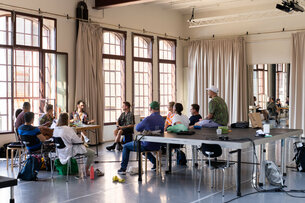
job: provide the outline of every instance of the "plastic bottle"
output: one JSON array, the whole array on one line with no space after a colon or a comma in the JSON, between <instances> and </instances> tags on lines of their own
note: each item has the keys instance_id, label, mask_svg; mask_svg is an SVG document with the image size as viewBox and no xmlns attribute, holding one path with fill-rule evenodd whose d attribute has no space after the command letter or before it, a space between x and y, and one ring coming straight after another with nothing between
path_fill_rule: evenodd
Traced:
<instances>
[{"instance_id":1,"label":"plastic bottle","mask_svg":"<svg viewBox=\"0 0 305 203\"><path fill-rule=\"evenodd\" d=\"M90 171L90 179L93 180L95 179L94 174L94 169L92 165L91 164Z\"/></svg>"}]
</instances>

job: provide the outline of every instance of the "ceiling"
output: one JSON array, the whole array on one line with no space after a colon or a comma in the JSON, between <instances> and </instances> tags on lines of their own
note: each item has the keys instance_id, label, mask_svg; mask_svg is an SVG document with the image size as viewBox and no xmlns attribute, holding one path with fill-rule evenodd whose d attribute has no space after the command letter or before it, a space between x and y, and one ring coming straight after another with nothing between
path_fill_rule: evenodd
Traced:
<instances>
[{"instance_id":1,"label":"ceiling","mask_svg":"<svg viewBox=\"0 0 305 203\"><path fill-rule=\"evenodd\" d=\"M188 15L191 17L193 7L195 11L193 20L190 23L190 28L195 27L199 27L213 25L230 23L237 22L252 21L268 19L272 18L285 17L293 15L304 15L305 13L295 12L290 13L286 13L275 8L276 4L282 2L282 0L155 0L148 3L158 5L171 10L176 10L184 15ZM298 0L299 4L305 8L305 0Z\"/></svg>"},{"instance_id":2,"label":"ceiling","mask_svg":"<svg viewBox=\"0 0 305 203\"><path fill-rule=\"evenodd\" d=\"M154 0L151 4L156 4L161 5L167 8L177 10L184 14L191 14L192 7L193 8L195 8L195 13L203 13L208 12L208 13L216 11L229 10L230 10L234 11L235 9L240 10L252 10L252 11L256 8L263 9L261 8L270 9L275 9L276 4L281 2L281 0ZM299 3L304 6L305 4L305 0L299 0Z\"/></svg>"}]
</instances>

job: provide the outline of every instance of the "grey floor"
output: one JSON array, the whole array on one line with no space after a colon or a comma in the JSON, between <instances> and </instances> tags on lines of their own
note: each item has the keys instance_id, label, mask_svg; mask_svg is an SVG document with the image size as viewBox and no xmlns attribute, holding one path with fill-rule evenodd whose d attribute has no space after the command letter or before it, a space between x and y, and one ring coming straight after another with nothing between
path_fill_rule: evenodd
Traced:
<instances>
[{"instance_id":1,"label":"grey floor","mask_svg":"<svg viewBox=\"0 0 305 203\"><path fill-rule=\"evenodd\" d=\"M92 181L89 178L76 180L72 175L68 184L66 183L65 178L56 174L54 180L50 180L50 172L40 171L39 176L39 181L35 182L18 181L18 185L15 189L15 196L16 202L28 203L45 202L71 202L75 203L80 202L143 202L147 203L170 202L180 203L185 202L222 202L221 189L222 182L221 173L217 173L217 188L211 189L211 184L210 171L205 167L203 170L203 180L201 186L201 193L197 192L199 174L199 170L193 167L190 160L186 166L177 166L173 160L173 170L172 174L165 174L163 169L162 175L157 176L154 172L149 170L147 175L143 175L143 181L138 183L137 176L132 176L128 174L120 177L126 178L126 183L112 183L112 178L116 173L120 166L121 152L109 152L104 149L107 143L99 146L99 157L95 158L102 163L93 165L105 172L105 176ZM305 199L295 198L289 196L283 193L260 193L243 197L231 202L278 202L304 202ZM256 191L251 186L250 181L252 169L252 165L247 163L252 161L252 150L246 150L242 152L242 159L245 163L242 166L242 195ZM305 173L296 172L296 170L292 167L287 169L286 183L288 189L305 189ZM224 201L228 201L236 197L235 176L235 167L227 170L225 186L225 196ZM280 155L280 141L267 145L267 159L275 161L279 165ZM6 170L6 164L5 160L0 160L0 175L16 177L19 168L16 167L13 172ZM292 139L288 139L287 144L288 149L287 160L290 165L294 165L291 161L293 156L292 143L296 140ZM0 189L0 202L9 202L9 189ZM136 154L132 152L130 166L136 166L137 162L135 162ZM190 148L188 146L186 152L188 158L191 158ZM259 158L259 148L256 150ZM304 194L294 194L299 196ZM235 156L232 160L236 160Z\"/></svg>"}]
</instances>

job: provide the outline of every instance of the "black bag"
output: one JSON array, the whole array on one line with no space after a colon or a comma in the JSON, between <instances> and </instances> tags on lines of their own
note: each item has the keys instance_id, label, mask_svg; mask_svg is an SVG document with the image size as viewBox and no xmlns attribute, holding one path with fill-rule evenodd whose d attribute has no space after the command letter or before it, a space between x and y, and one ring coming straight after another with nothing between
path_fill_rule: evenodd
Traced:
<instances>
[{"instance_id":1,"label":"black bag","mask_svg":"<svg viewBox=\"0 0 305 203\"><path fill-rule=\"evenodd\" d=\"M232 123L231 126L233 128L249 128L249 122L239 122L235 123Z\"/></svg>"},{"instance_id":2,"label":"black bag","mask_svg":"<svg viewBox=\"0 0 305 203\"><path fill-rule=\"evenodd\" d=\"M178 149L176 150L177 154L177 165L184 165L185 166L187 162L185 153L182 151Z\"/></svg>"},{"instance_id":3,"label":"black bag","mask_svg":"<svg viewBox=\"0 0 305 203\"><path fill-rule=\"evenodd\" d=\"M6 158L6 149L3 147L1 147L0 150L0 158Z\"/></svg>"},{"instance_id":4,"label":"black bag","mask_svg":"<svg viewBox=\"0 0 305 203\"><path fill-rule=\"evenodd\" d=\"M294 145L294 149L295 155L293 159L293 162L295 159L296 165L297 170L301 172L305 172L305 143L301 142L295 142Z\"/></svg>"},{"instance_id":5,"label":"black bag","mask_svg":"<svg viewBox=\"0 0 305 203\"><path fill-rule=\"evenodd\" d=\"M26 161L25 165L24 166L19 173L17 177L17 179L19 179L29 181L36 181L37 179L38 171L40 170L41 166L41 157L40 160L36 157L32 156L29 156Z\"/></svg>"}]
</instances>

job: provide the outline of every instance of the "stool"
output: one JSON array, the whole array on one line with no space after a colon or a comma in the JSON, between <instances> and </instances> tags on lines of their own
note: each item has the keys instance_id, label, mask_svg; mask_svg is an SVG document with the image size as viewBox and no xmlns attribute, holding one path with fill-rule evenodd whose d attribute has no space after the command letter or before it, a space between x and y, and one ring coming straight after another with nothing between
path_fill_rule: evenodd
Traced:
<instances>
[{"instance_id":1,"label":"stool","mask_svg":"<svg viewBox=\"0 0 305 203\"><path fill-rule=\"evenodd\" d=\"M8 169L8 167L9 163L8 165L9 154L9 150L11 150L11 169L13 172L14 158L14 151L16 150L17 153L18 151L19 159L18 157L19 164L19 168L21 164L21 155L23 150L22 147L14 146L7 146L6 153L7 171ZM25 153L25 157L26 159L26 155Z\"/></svg>"},{"instance_id":2,"label":"stool","mask_svg":"<svg viewBox=\"0 0 305 203\"><path fill-rule=\"evenodd\" d=\"M147 153L155 153L156 157L155 155L156 159L156 172L157 176L160 172L161 175L161 160L162 154L161 150L157 150L159 151L148 151L142 152L142 155L146 156L145 157L145 172L147 175ZM142 157L141 160L141 166L143 166L142 163Z\"/></svg>"}]
</instances>

